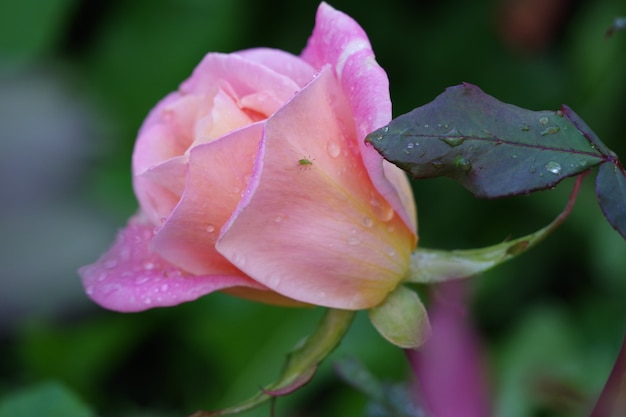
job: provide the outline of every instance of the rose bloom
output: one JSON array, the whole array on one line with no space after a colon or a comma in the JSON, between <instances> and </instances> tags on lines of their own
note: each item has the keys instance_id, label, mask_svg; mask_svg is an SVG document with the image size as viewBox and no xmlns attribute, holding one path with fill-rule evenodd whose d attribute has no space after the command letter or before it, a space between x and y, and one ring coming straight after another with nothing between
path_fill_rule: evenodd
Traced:
<instances>
[{"instance_id":1,"label":"rose bloom","mask_svg":"<svg viewBox=\"0 0 626 417\"><path fill-rule=\"evenodd\" d=\"M236 296L281 305L316 305L352 310L369 308L381 303L406 275L410 254L417 242L414 199L405 173L385 161L364 139L368 133L390 122L391 105L386 74L377 63L364 30L348 16L323 3L318 9L314 31L300 57L278 50L263 48L246 50L230 54L209 53L177 91L165 97L148 116L140 130L132 159L133 185L141 209L118 235L114 244L98 261L79 270L88 296L104 307L120 311L138 311L153 307L175 305L220 290Z\"/></svg>"}]
</instances>

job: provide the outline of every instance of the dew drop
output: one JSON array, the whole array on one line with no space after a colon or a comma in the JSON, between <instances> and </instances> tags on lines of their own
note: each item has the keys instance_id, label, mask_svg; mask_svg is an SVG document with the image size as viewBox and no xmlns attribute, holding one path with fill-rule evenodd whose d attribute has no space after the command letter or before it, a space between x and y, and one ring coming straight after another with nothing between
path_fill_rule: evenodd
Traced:
<instances>
[{"instance_id":1,"label":"dew drop","mask_svg":"<svg viewBox=\"0 0 626 417\"><path fill-rule=\"evenodd\" d=\"M535 173L536 171L536 170L535 166L531 164L530 169L529 167L529 172L531 173Z\"/></svg>"},{"instance_id":2,"label":"dew drop","mask_svg":"<svg viewBox=\"0 0 626 417\"><path fill-rule=\"evenodd\" d=\"M281 216L277 216L274 218L274 222L277 223L281 223L283 221L283 217Z\"/></svg>"},{"instance_id":3,"label":"dew drop","mask_svg":"<svg viewBox=\"0 0 626 417\"><path fill-rule=\"evenodd\" d=\"M236 253L232 255L232 263L240 268L244 266L246 262L246 261L245 257L241 254L240 253Z\"/></svg>"},{"instance_id":4,"label":"dew drop","mask_svg":"<svg viewBox=\"0 0 626 417\"><path fill-rule=\"evenodd\" d=\"M425 128L429 128L430 127L429 124L425 124L424 126Z\"/></svg>"},{"instance_id":5,"label":"dew drop","mask_svg":"<svg viewBox=\"0 0 626 417\"><path fill-rule=\"evenodd\" d=\"M526 124L521 124L520 126L520 130L523 131L528 131L530 130L530 126Z\"/></svg>"},{"instance_id":6,"label":"dew drop","mask_svg":"<svg viewBox=\"0 0 626 417\"><path fill-rule=\"evenodd\" d=\"M472 166L471 162L467 159L459 156L455 160L455 166L465 172L471 171L472 167Z\"/></svg>"},{"instance_id":7,"label":"dew drop","mask_svg":"<svg viewBox=\"0 0 626 417\"><path fill-rule=\"evenodd\" d=\"M384 132L382 133L387 133L389 131L389 127L387 126L383 127L381 130Z\"/></svg>"},{"instance_id":8,"label":"dew drop","mask_svg":"<svg viewBox=\"0 0 626 417\"><path fill-rule=\"evenodd\" d=\"M327 145L327 149L328 153L332 158L336 158L340 156L341 153L341 149L338 144L332 141L329 141Z\"/></svg>"},{"instance_id":9,"label":"dew drop","mask_svg":"<svg viewBox=\"0 0 626 417\"><path fill-rule=\"evenodd\" d=\"M430 164L436 169L439 169L443 168L444 165L442 161L438 160L434 161Z\"/></svg>"},{"instance_id":10,"label":"dew drop","mask_svg":"<svg viewBox=\"0 0 626 417\"><path fill-rule=\"evenodd\" d=\"M374 212L378 218L384 222L386 222L392 219L394 215L394 209L385 201L381 202L375 197L371 197L370 203Z\"/></svg>"},{"instance_id":11,"label":"dew drop","mask_svg":"<svg viewBox=\"0 0 626 417\"><path fill-rule=\"evenodd\" d=\"M556 175L560 174L562 169L561 165L558 162L554 161L550 161L545 164L545 166L546 170Z\"/></svg>"},{"instance_id":12,"label":"dew drop","mask_svg":"<svg viewBox=\"0 0 626 417\"><path fill-rule=\"evenodd\" d=\"M541 136L543 136L551 134L555 134L559 132L560 128L557 126L551 126L549 127L548 127L542 131L540 133Z\"/></svg>"},{"instance_id":13,"label":"dew drop","mask_svg":"<svg viewBox=\"0 0 626 417\"><path fill-rule=\"evenodd\" d=\"M414 146L415 145L411 142L409 142L406 147L408 148L406 149L412 149Z\"/></svg>"},{"instance_id":14,"label":"dew drop","mask_svg":"<svg viewBox=\"0 0 626 417\"><path fill-rule=\"evenodd\" d=\"M135 279L135 283L136 285L140 285L145 283L149 281L150 279L150 277L142 275Z\"/></svg>"},{"instance_id":15,"label":"dew drop","mask_svg":"<svg viewBox=\"0 0 626 417\"><path fill-rule=\"evenodd\" d=\"M548 117L544 116L542 116L539 118L539 122L541 125L545 125L547 124L549 120Z\"/></svg>"},{"instance_id":16,"label":"dew drop","mask_svg":"<svg viewBox=\"0 0 626 417\"><path fill-rule=\"evenodd\" d=\"M374 223L372 219L369 217L364 217L362 221L364 226L370 228L368 227L372 227Z\"/></svg>"},{"instance_id":17,"label":"dew drop","mask_svg":"<svg viewBox=\"0 0 626 417\"><path fill-rule=\"evenodd\" d=\"M451 147L456 147L462 144L465 140L465 138L461 136L443 136L439 138L439 139Z\"/></svg>"},{"instance_id":18,"label":"dew drop","mask_svg":"<svg viewBox=\"0 0 626 417\"><path fill-rule=\"evenodd\" d=\"M207 226L205 230L209 233L213 233L215 230L215 226L211 224L207 225Z\"/></svg>"}]
</instances>

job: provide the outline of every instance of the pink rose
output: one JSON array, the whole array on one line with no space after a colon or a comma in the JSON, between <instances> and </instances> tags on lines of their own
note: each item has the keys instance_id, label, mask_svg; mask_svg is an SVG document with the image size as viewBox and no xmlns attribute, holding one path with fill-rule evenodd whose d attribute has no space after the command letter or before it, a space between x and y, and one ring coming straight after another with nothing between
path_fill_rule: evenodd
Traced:
<instances>
[{"instance_id":1,"label":"pink rose","mask_svg":"<svg viewBox=\"0 0 626 417\"><path fill-rule=\"evenodd\" d=\"M391 106L386 75L376 62L364 30L348 16L322 3L318 9L315 29L301 57L273 49L252 49L229 54L209 53L176 92L169 94L152 110L140 130L133 156L133 184L141 208L120 233L112 248L95 263L79 270L90 298L107 308L122 311L136 311L158 306L171 306L220 290L238 296L276 304L311 304L343 309L365 309L379 304L398 284L407 272L410 254L417 242L414 204L410 186L403 172L386 162L364 140L366 134L390 122Z\"/></svg>"}]
</instances>

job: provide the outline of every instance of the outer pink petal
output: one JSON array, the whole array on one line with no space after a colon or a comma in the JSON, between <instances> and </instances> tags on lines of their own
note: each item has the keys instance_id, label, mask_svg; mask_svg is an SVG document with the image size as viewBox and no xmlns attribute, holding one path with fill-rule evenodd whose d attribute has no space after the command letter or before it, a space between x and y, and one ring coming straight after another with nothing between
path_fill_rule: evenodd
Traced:
<instances>
[{"instance_id":1,"label":"outer pink petal","mask_svg":"<svg viewBox=\"0 0 626 417\"><path fill-rule=\"evenodd\" d=\"M133 182L136 196L140 204L141 209L151 221L153 225L158 225L164 221L178 203L184 190L187 173L187 158L183 156L179 156L168 160L147 170L141 174L134 177Z\"/></svg>"},{"instance_id":2,"label":"outer pink petal","mask_svg":"<svg viewBox=\"0 0 626 417\"><path fill-rule=\"evenodd\" d=\"M270 68L278 73L286 76L293 80L301 87L307 84L313 77L315 70L312 66L301 58L281 50L266 48L256 48L235 52L244 58L258 63Z\"/></svg>"},{"instance_id":3,"label":"outer pink petal","mask_svg":"<svg viewBox=\"0 0 626 417\"><path fill-rule=\"evenodd\" d=\"M139 311L155 307L170 306L193 300L215 291L235 287L246 287L257 290L264 290L265 288L242 274L234 275L193 276L170 264L154 253L149 248L153 235L153 226L140 214L131 218L126 228L121 231L112 247L93 264L82 267L79 271L87 294L96 302L105 308L125 312Z\"/></svg>"},{"instance_id":4,"label":"outer pink petal","mask_svg":"<svg viewBox=\"0 0 626 417\"><path fill-rule=\"evenodd\" d=\"M392 205L409 227L415 227L415 220L409 208L402 203L408 199L399 196L404 185L391 183L385 175L382 165L383 158L370 146L363 142L367 134L387 124L391 119L391 104L387 74L377 63L366 33L351 17L334 9L326 3L322 3L318 8L315 28L301 57L318 69L329 63L333 67L352 109L363 160L374 186Z\"/></svg>"},{"instance_id":5,"label":"outer pink petal","mask_svg":"<svg viewBox=\"0 0 626 417\"><path fill-rule=\"evenodd\" d=\"M233 265L215 250L215 243L223 225L237 207L248 184L263 131L263 125L257 123L238 130L217 140L193 147L189 155L188 174L185 190L180 201L154 238L153 249L165 259L194 274L242 274Z\"/></svg>"},{"instance_id":6,"label":"outer pink petal","mask_svg":"<svg viewBox=\"0 0 626 417\"><path fill-rule=\"evenodd\" d=\"M249 191L223 230L217 245L218 251L255 280L287 297L313 304L346 309L363 309L376 305L393 289L406 273L410 251L414 248L415 236L373 186L362 162L351 121L352 115L332 73L327 68L268 121ZM303 166L301 160L308 160Z\"/></svg>"}]
</instances>

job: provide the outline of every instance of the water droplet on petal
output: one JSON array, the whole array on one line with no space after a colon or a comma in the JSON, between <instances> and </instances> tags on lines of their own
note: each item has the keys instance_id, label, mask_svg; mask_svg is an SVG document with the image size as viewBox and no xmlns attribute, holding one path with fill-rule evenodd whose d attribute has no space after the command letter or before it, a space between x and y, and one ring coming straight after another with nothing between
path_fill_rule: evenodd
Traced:
<instances>
[{"instance_id":1,"label":"water droplet on petal","mask_svg":"<svg viewBox=\"0 0 626 417\"><path fill-rule=\"evenodd\" d=\"M381 202L375 197L371 198L370 203L372 207L374 212L378 218L384 222L386 222L392 219L394 215L394 210L389 203L385 201Z\"/></svg>"},{"instance_id":2,"label":"water droplet on petal","mask_svg":"<svg viewBox=\"0 0 626 417\"><path fill-rule=\"evenodd\" d=\"M340 156L341 152L341 150L340 146L336 143L332 141L329 141L327 145L327 149L328 153L332 158L336 158Z\"/></svg>"},{"instance_id":3,"label":"water droplet on petal","mask_svg":"<svg viewBox=\"0 0 626 417\"><path fill-rule=\"evenodd\" d=\"M209 233L213 233L215 230L215 226L211 224L207 225L207 226L205 230Z\"/></svg>"},{"instance_id":4,"label":"water droplet on petal","mask_svg":"<svg viewBox=\"0 0 626 417\"><path fill-rule=\"evenodd\" d=\"M545 164L545 168L550 172L557 175L561 173L562 168L560 164L558 162L554 161L549 161L549 162Z\"/></svg>"},{"instance_id":5,"label":"water droplet on petal","mask_svg":"<svg viewBox=\"0 0 626 417\"><path fill-rule=\"evenodd\" d=\"M232 257L232 263L240 268L244 266L245 265L246 261L245 257L242 254L238 253L234 253Z\"/></svg>"},{"instance_id":6,"label":"water droplet on petal","mask_svg":"<svg viewBox=\"0 0 626 417\"><path fill-rule=\"evenodd\" d=\"M364 217L363 220L363 225L369 228L370 227L372 227L374 223L373 220L369 217Z\"/></svg>"},{"instance_id":7,"label":"water droplet on petal","mask_svg":"<svg viewBox=\"0 0 626 417\"><path fill-rule=\"evenodd\" d=\"M135 279L135 284L140 285L145 283L149 281L150 278L147 276L141 275Z\"/></svg>"},{"instance_id":8,"label":"water droplet on petal","mask_svg":"<svg viewBox=\"0 0 626 417\"><path fill-rule=\"evenodd\" d=\"M283 217L281 216L277 216L274 218L274 222L277 223L281 223L283 221Z\"/></svg>"}]
</instances>

